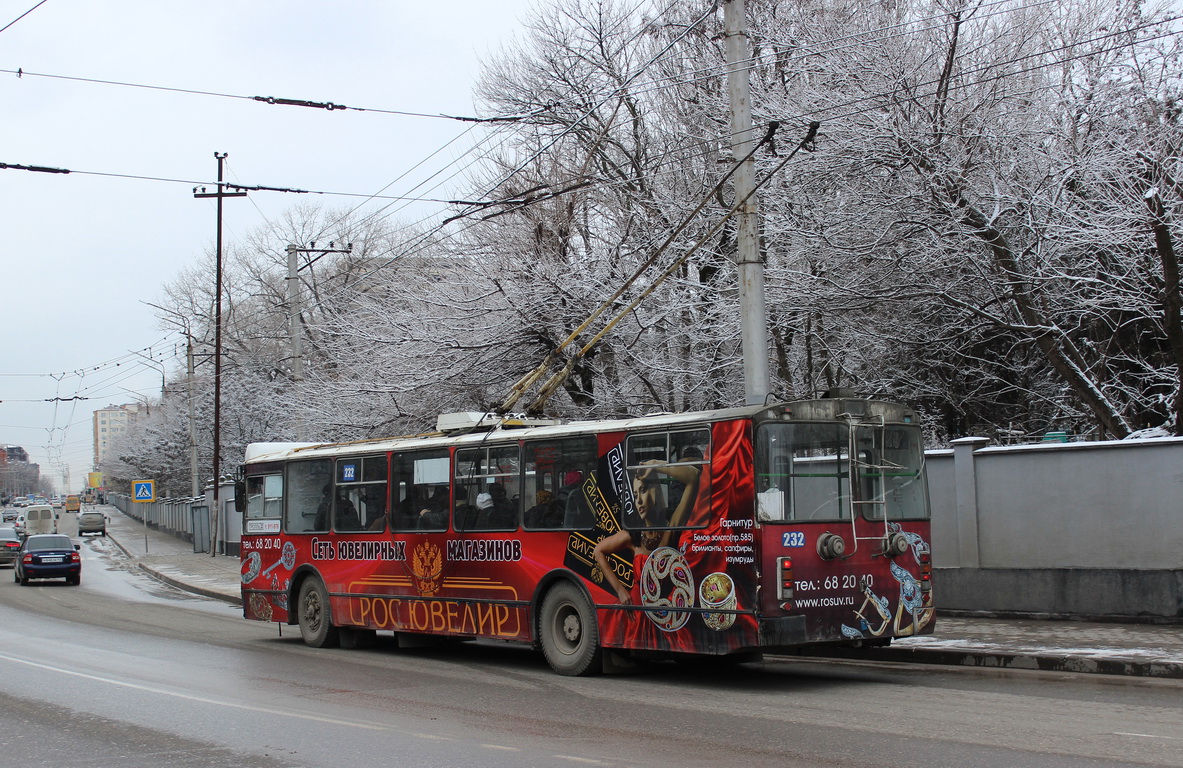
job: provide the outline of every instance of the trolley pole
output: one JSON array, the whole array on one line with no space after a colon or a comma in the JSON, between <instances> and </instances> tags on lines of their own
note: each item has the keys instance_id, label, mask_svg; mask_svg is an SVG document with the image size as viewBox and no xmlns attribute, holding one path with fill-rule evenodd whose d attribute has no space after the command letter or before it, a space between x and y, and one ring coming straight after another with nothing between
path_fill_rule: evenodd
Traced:
<instances>
[{"instance_id":1,"label":"trolley pole","mask_svg":"<svg viewBox=\"0 0 1183 768\"><path fill-rule=\"evenodd\" d=\"M734 177L735 200L746 200L737 212L737 250L736 254L741 314L741 336L744 365L745 403L749 405L762 405L771 389L768 355L768 336L764 284L764 266L759 243L758 209L755 193L755 161L750 157L739 165ZM731 108L732 157L742 158L750 153L757 140L753 132L749 81L750 53L744 0L723 0L725 26L728 94Z\"/></svg>"},{"instance_id":2,"label":"trolley pole","mask_svg":"<svg viewBox=\"0 0 1183 768\"><path fill-rule=\"evenodd\" d=\"M194 198L216 198L216 266L215 289L214 413L213 438L213 473L214 477L213 500L211 511L210 557L216 556L219 517L221 476L220 467L221 454L220 447L220 412L222 333L223 231L223 197L246 197L246 191L226 192L224 181L224 163L227 153L219 153L215 151L214 156L217 161L217 192L207 194L204 187L200 191L194 190Z\"/></svg>"}]
</instances>

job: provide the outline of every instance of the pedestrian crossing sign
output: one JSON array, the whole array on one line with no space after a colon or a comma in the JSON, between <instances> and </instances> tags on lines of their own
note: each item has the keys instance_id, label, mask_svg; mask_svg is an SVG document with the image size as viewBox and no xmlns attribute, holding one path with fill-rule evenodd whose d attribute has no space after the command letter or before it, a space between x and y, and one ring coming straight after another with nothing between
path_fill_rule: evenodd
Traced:
<instances>
[{"instance_id":1,"label":"pedestrian crossing sign","mask_svg":"<svg viewBox=\"0 0 1183 768\"><path fill-rule=\"evenodd\" d=\"M144 480L142 481L133 481L133 500L136 502L155 502L154 480Z\"/></svg>"}]
</instances>

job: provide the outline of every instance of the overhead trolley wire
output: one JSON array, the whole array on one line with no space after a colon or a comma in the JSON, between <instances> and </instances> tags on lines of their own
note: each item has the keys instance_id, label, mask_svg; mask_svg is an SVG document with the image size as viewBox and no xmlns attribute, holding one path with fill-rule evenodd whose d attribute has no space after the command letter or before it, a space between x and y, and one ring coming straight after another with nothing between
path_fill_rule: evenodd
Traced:
<instances>
[{"instance_id":1,"label":"overhead trolley wire","mask_svg":"<svg viewBox=\"0 0 1183 768\"><path fill-rule=\"evenodd\" d=\"M0 33L2 33L27 16L48 1L46 0L41 0L37 4L32 7L10 22L0 29Z\"/></svg>"},{"instance_id":2,"label":"overhead trolley wire","mask_svg":"<svg viewBox=\"0 0 1183 768\"><path fill-rule=\"evenodd\" d=\"M440 113L435 114L391 109L349 106L332 102L265 96L250 96L222 92L110 80L97 78L29 71L22 68L14 69L0 68L0 73L14 74L21 78L42 78L130 88L250 101L279 106L292 106L321 109L327 111L345 111L368 112L400 116L447 120L476 123L507 123L528 119L531 115L483 117L451 115Z\"/></svg>"},{"instance_id":3,"label":"overhead trolley wire","mask_svg":"<svg viewBox=\"0 0 1183 768\"><path fill-rule=\"evenodd\" d=\"M947 13L914 19L872 29L853 32L837 37L807 43L793 42L794 49L790 51L758 53L734 63L721 63L682 73L665 75L651 80L649 87L643 87L633 93L640 94L662 91L667 88L726 76L730 72L745 70L752 74L771 60L797 59L830 55L852 49L861 49L869 43L881 43L923 32L941 29L944 25L918 26L914 25L949 18ZM973 16L975 21L1048 5L1058 8L1060 0L1042 0L1017 7L1004 7L1012 4L1015 0L995 0L975 7L974 11L991 6L1004 6L992 12ZM762 39L772 42L781 42L776 38L767 36ZM895 30L891 35L879 33ZM850 41L843 45L836 45L845 41Z\"/></svg>"},{"instance_id":4,"label":"overhead trolley wire","mask_svg":"<svg viewBox=\"0 0 1183 768\"><path fill-rule=\"evenodd\" d=\"M935 79L905 87L901 87L854 98L813 111L809 114L824 122L829 122L873 111L879 108L872 106L831 114L835 110L853 106L872 100L891 97L912 89L937 87L940 80ZM1124 34L1120 32L1112 32L1078 42L1019 56L1006 60L963 71L959 75L974 74L996 70L1005 66L1097 42ZM356 280L360 281L366 279L400 258L413 254L431 237L439 233L441 226L432 231L419 235L401 249L400 253L382 263ZM1102 52L1109 52L1170 36L1171 31L1160 34L1125 42L1099 50L1090 50L1059 58L1050 64L1062 64ZM954 83L948 90L962 90L1042 68L1048 64L1039 64L1016 71L1009 70L970 82ZM1182 17L1171 17L1147 23L1128 31L1137 31L1175 21ZM804 114L783 118L806 125L808 117ZM614 186L625 182L600 180L596 186ZM935 90L931 93L914 94L918 99L937 94ZM1044 88L1056 87L1055 83ZM664 173L672 174L672 170Z\"/></svg>"},{"instance_id":5,"label":"overhead trolley wire","mask_svg":"<svg viewBox=\"0 0 1183 768\"><path fill-rule=\"evenodd\" d=\"M479 156L467 162L463 167L457 168L454 172L447 177L431 187L428 191L436 190L446 182L455 178L466 171L485 158ZM462 156L469 155L477 151L479 147L485 144L493 142L494 136L491 135L486 137L464 152ZM559 105L550 101L538 109L528 113L528 117L536 117ZM380 219L375 218L384 210L391 206L387 205L378 211L368 215L361 221L364 223L374 222ZM342 220L343 217L323 227L318 236L311 239L316 240L321 239L329 228ZM622 18L627 18L634 14L645 4L646 0L640 0L629 13L624 15ZM405 229L425 223L432 216L426 216L415 222L403 227ZM442 173L445 169L440 170L411 189L416 189L427 181ZM465 134L461 134L461 136L457 136L453 141L446 144L429 157L433 156ZM629 42L634 41L642 34L643 30L639 30L631 37ZM509 138L503 138L494 145L494 148L504 145ZM674 0L670 5L666 6L665 11L667 12L676 5L678 0ZM400 210L404 209L407 205L401 205L393 211L388 216ZM360 204L345 215L347 216L357 210L360 206ZM450 165L458 165L459 159L449 164ZM406 175L405 173L393 180L396 181ZM456 201L448 201L448 204L456 204Z\"/></svg>"},{"instance_id":6,"label":"overhead trolley wire","mask_svg":"<svg viewBox=\"0 0 1183 768\"><path fill-rule=\"evenodd\" d=\"M551 183L550 188L558 192L543 194L528 201L513 199L498 201L462 201L476 204L475 208L463 213L458 217L454 216L447 219L444 224L450 223L460 218L484 211L489 207L498 203L512 203L517 208L557 196L588 185L578 180L573 179L565 183ZM1023 56L1003 62L998 62L972 70L966 70L960 73L962 75L985 71L1008 64L1076 46L1085 45L1092 42L1114 36L1177 20L1177 16L1168 19L1153 21L1130 30L1124 30L1120 32L1110 33L1097 38ZM902 88L892 90L864 96L837 104L832 104L814 112L815 116L822 117L828 122L833 120L851 116L872 110L874 107L849 111L830 117L824 117L824 114L846 106L852 106L873 99L881 98L901 92ZM363 197L368 200L375 199L382 199L432 202L453 204L463 202L428 198L417 198L401 196L388 196L379 194L347 193L315 192L313 194L323 194L356 197ZM562 133L509 173L503 176L503 180L497 183L502 184L539 156L543 151L552 146L576 125L580 124L581 120L577 120ZM443 225L438 225L430 231L417 236L406 246L413 249L418 247L431 237L437 234L443 230ZM253 187L246 185L226 185L244 189L255 189L271 191L290 191L312 193L302 190L292 190L276 187L267 187L260 185ZM166 179L150 177L125 176L118 174L97 174L93 175L108 175L162 181L180 182L190 184L200 184L203 182L196 182L177 179ZM363 280L408 253L404 247L401 253L362 276L359 280ZM1152 40L1166 35L1162 35L1111 47L1105 50L1114 50L1118 48ZM1094 55L1098 51L1092 51L1060 60L1054 63L1064 63L1073 59L1089 55ZM593 182L599 186L610 186L622 183L617 181L601 180ZM677 39L668 45L658 54L650 60L650 64L671 48ZM1030 70L1023 70L1019 72L1007 72L990 79L999 79ZM808 119L804 114L788 118L781 118L804 122ZM378 214L377 212L362 219L362 222L373 221ZM625 84L625 86L647 68L643 67L639 72L633 75ZM973 84L953 85L954 89L968 87ZM340 222L344 218L340 218L330 224L325 229ZM933 82L912 87L924 87L937 83ZM700 23L709 13L698 19L695 23ZM620 93L624 86L614 91L614 95ZM990 81L988 80L977 80L976 84ZM584 115L584 119L592 113L590 111ZM431 217L424 217L419 224ZM709 153L704 152L701 156L705 157ZM684 38L685 32L677 38ZM671 150L667 155L674 154ZM0 168L6 167L0 163ZM1027 8L1032 6L1022 6ZM606 102L606 98L601 104ZM352 210L356 211L357 207Z\"/></svg>"},{"instance_id":7,"label":"overhead trolley wire","mask_svg":"<svg viewBox=\"0 0 1183 768\"><path fill-rule=\"evenodd\" d=\"M1174 16L1162 19L1150 21L1138 26L1103 34L1090 40L1079 41L959 72L959 76L986 72L1023 61L1082 46L1180 20L1183 16ZM236 188L387 200L429 202L452 204L460 201L432 198L422 198L376 194L303 190L257 185L224 184L229 187ZM0 169L47 170L58 173L71 173L194 185L214 186L216 182L198 181L187 179L91 171L71 171L41 167L0 163ZM815 110L812 114L827 122L871 111L876 107L852 110L829 116L823 113L902 93L906 88L900 88L869 94ZM1097 51L1093 50L1059 59L1051 64L1061 64L1103 52L1107 52L1171 36L1173 31L1126 42ZM958 89L1032 71L1048 65L1041 64L1018 71L1008 71L994 77L965 84L954 84L950 88ZM573 126L502 178L501 185L573 128ZM802 114L780 119L807 123L809 116ZM461 217L487 208L491 201L482 201L476 209L460 215ZM577 180L571 180L563 184L551 184L552 188L570 187ZM910 86L914 88L934 85L939 81L934 80ZM597 184L613 185L619 182L601 181Z\"/></svg>"}]
</instances>

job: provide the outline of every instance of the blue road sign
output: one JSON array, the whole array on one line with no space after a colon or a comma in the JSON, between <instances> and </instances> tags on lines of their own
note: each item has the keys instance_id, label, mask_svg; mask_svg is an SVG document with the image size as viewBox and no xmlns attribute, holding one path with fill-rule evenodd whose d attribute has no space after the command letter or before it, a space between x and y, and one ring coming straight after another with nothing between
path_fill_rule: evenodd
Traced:
<instances>
[{"instance_id":1,"label":"blue road sign","mask_svg":"<svg viewBox=\"0 0 1183 768\"><path fill-rule=\"evenodd\" d=\"M133 500L136 502L155 502L154 481L150 480L144 481L134 481L132 485L133 487Z\"/></svg>"}]
</instances>

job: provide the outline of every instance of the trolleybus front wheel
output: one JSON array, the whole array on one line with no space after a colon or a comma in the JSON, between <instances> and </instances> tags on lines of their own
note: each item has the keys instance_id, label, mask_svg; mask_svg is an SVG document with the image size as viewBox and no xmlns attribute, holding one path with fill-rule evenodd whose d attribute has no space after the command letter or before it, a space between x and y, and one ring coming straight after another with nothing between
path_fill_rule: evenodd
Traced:
<instances>
[{"instance_id":1,"label":"trolleybus front wheel","mask_svg":"<svg viewBox=\"0 0 1183 768\"><path fill-rule=\"evenodd\" d=\"M299 610L298 620L302 637L306 645L319 648L337 646L339 639L338 630L332 624L328 592L319 578L309 578L301 585L298 602Z\"/></svg>"},{"instance_id":2,"label":"trolleybus front wheel","mask_svg":"<svg viewBox=\"0 0 1183 768\"><path fill-rule=\"evenodd\" d=\"M552 669L560 675L575 676L598 673L601 669L601 652L594 609L582 591L568 581L555 584L547 593L542 604L540 618L540 636L543 652Z\"/></svg>"}]
</instances>

